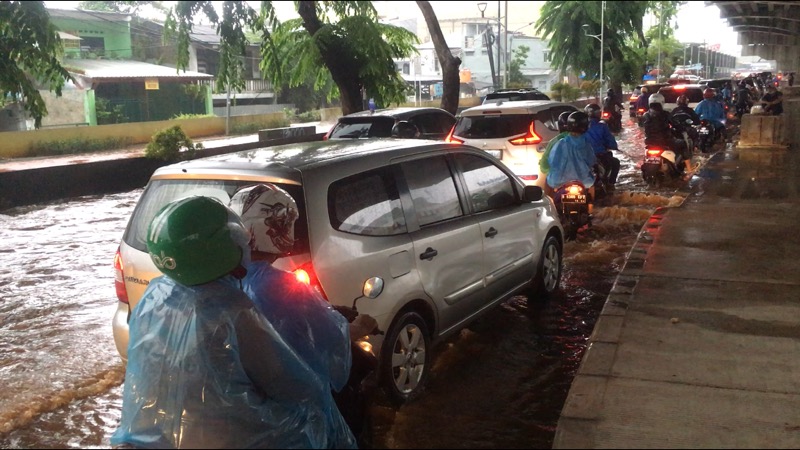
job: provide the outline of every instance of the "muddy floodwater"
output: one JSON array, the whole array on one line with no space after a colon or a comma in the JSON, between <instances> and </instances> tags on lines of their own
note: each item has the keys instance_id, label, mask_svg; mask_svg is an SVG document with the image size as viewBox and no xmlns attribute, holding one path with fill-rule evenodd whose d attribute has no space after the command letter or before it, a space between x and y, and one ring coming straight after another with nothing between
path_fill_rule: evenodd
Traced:
<instances>
[{"instance_id":1,"label":"muddy floodwater","mask_svg":"<svg viewBox=\"0 0 800 450\"><path fill-rule=\"evenodd\" d=\"M545 301L514 297L435 349L432 374L426 393L419 400L396 410L383 404L380 397L374 410L377 448L550 448L562 406L598 315L631 246L642 225L657 207L679 206L685 196L677 185L647 192L636 167L643 152L641 130L629 122L619 137L622 166L617 193L596 205L593 226L565 245L564 273L559 294ZM112 261L129 216L142 190L127 193L87 197L3 211L0 215L0 390L0 448L83 448L106 447L119 421L124 370L113 343L110 321L116 306Z\"/></svg>"}]
</instances>

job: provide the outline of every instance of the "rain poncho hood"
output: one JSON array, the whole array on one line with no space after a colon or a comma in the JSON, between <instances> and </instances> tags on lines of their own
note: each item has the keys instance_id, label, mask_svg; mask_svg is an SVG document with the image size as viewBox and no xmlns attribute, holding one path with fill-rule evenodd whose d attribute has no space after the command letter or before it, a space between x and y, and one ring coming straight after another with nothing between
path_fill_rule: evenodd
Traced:
<instances>
[{"instance_id":1,"label":"rain poncho hood","mask_svg":"<svg viewBox=\"0 0 800 450\"><path fill-rule=\"evenodd\" d=\"M348 321L339 313L309 285L298 282L294 274L274 268L268 261L254 261L247 266L247 274L243 281L243 289L281 336L316 374L324 382L329 384L329 388L338 392L347 382L351 366L351 352ZM337 448L355 447L355 440L342 416L337 408L331 408L325 418L329 429L329 438Z\"/></svg>"},{"instance_id":2,"label":"rain poncho hood","mask_svg":"<svg viewBox=\"0 0 800 450\"><path fill-rule=\"evenodd\" d=\"M549 186L556 189L565 183L572 180L578 180L588 187L594 185L594 176L591 170L596 161L596 156L585 134L577 136L571 134L558 141L552 149L548 159L550 169L546 179Z\"/></svg>"},{"instance_id":3,"label":"rain poncho hood","mask_svg":"<svg viewBox=\"0 0 800 450\"><path fill-rule=\"evenodd\" d=\"M327 418L333 405L328 384L320 379L285 342L247 296L238 288L239 282L230 276L196 286L184 286L164 276L152 280L130 318L128 358L123 396L121 424L111 438L111 445L129 444L141 448L323 448L340 445L330 441Z\"/></svg>"}]
</instances>

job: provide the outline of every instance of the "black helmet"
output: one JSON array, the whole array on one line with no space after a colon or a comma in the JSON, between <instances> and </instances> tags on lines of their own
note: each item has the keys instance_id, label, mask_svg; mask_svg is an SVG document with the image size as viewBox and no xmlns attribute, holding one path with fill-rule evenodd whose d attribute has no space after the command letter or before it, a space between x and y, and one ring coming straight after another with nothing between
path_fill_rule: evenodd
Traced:
<instances>
[{"instance_id":1,"label":"black helmet","mask_svg":"<svg viewBox=\"0 0 800 450\"><path fill-rule=\"evenodd\" d=\"M419 131L417 127L413 124L407 121L398 121L393 127L391 131L392 137L401 138L415 138L419 136Z\"/></svg>"},{"instance_id":2,"label":"black helmet","mask_svg":"<svg viewBox=\"0 0 800 450\"><path fill-rule=\"evenodd\" d=\"M588 129L589 125L589 119L588 115L584 112L579 111L575 111L570 114L568 118L567 123L568 131L581 134L585 133Z\"/></svg>"},{"instance_id":3,"label":"black helmet","mask_svg":"<svg viewBox=\"0 0 800 450\"><path fill-rule=\"evenodd\" d=\"M558 117L558 128L559 132L569 131L568 128L568 119L571 113L570 111L563 111Z\"/></svg>"},{"instance_id":4,"label":"black helmet","mask_svg":"<svg viewBox=\"0 0 800 450\"><path fill-rule=\"evenodd\" d=\"M688 106L689 102L689 100L687 96L685 95L679 95L676 101L678 106Z\"/></svg>"},{"instance_id":5,"label":"black helmet","mask_svg":"<svg viewBox=\"0 0 800 450\"><path fill-rule=\"evenodd\" d=\"M587 115L588 117L593 118L600 119L601 117L601 109L599 105L595 103L590 103L585 106L584 111Z\"/></svg>"},{"instance_id":6,"label":"black helmet","mask_svg":"<svg viewBox=\"0 0 800 450\"><path fill-rule=\"evenodd\" d=\"M607 90L607 96L612 97L613 97L614 93L614 90L611 88Z\"/></svg>"}]
</instances>

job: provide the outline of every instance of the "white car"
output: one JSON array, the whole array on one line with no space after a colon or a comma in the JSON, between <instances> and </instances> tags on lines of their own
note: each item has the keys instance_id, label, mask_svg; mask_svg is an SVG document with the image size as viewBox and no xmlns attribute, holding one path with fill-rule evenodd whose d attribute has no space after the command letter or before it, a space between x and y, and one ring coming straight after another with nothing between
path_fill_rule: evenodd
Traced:
<instances>
[{"instance_id":1,"label":"white car","mask_svg":"<svg viewBox=\"0 0 800 450\"><path fill-rule=\"evenodd\" d=\"M677 106L677 98L682 95L685 95L689 101L688 106L693 109L703 100L703 92L705 87L695 84L680 84L676 85L670 86L660 88L658 92L664 96L665 101L663 107L664 110L670 112Z\"/></svg>"},{"instance_id":2,"label":"white car","mask_svg":"<svg viewBox=\"0 0 800 450\"><path fill-rule=\"evenodd\" d=\"M570 104L553 101L536 100L534 101L514 101L483 104L462 111L452 131L446 140L452 143L462 143L479 148L499 159L528 185L534 185L545 188L545 177L539 174L539 161L544 152L549 141L559 133L557 126L558 115L566 111L579 111L576 107Z\"/></svg>"}]
</instances>

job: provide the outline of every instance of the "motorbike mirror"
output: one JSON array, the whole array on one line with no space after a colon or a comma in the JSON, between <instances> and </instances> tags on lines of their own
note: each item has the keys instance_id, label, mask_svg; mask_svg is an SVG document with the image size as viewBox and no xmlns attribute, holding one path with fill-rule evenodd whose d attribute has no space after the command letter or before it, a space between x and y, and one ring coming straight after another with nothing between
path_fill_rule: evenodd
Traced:
<instances>
[{"instance_id":1,"label":"motorbike mirror","mask_svg":"<svg viewBox=\"0 0 800 450\"><path fill-rule=\"evenodd\" d=\"M692 125L693 123L692 119L686 119L685 123L688 125Z\"/></svg>"}]
</instances>

